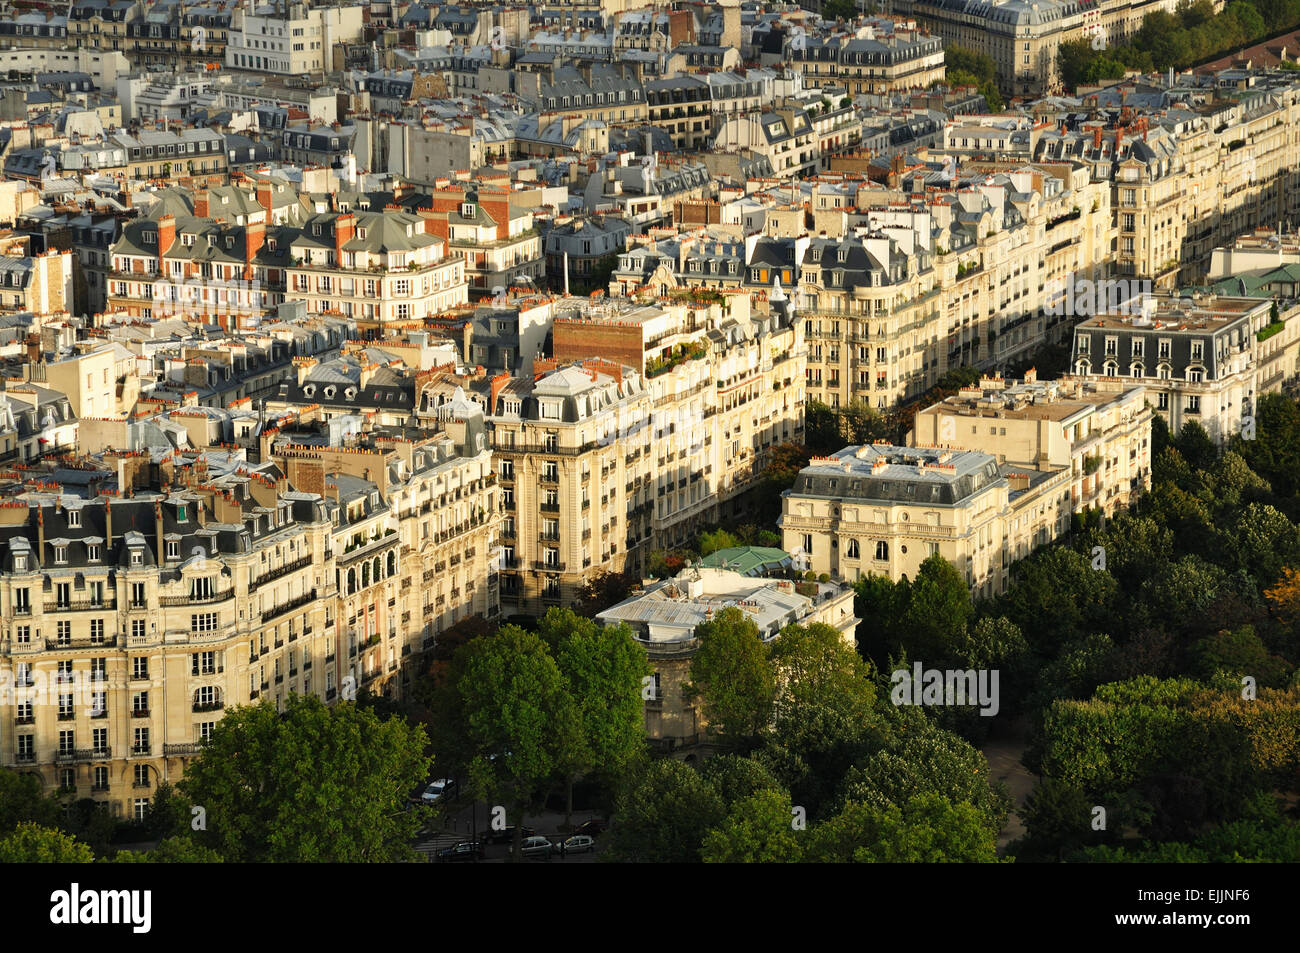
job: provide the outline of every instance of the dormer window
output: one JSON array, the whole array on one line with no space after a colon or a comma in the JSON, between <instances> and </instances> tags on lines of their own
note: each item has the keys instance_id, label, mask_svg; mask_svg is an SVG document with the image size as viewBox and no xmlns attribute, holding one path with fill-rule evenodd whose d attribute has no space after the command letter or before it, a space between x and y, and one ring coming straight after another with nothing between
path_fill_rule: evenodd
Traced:
<instances>
[{"instance_id":1,"label":"dormer window","mask_svg":"<svg viewBox=\"0 0 1300 953\"><path fill-rule=\"evenodd\" d=\"M87 558L89 562L99 562L101 558L101 549L99 544L88 544L86 548L87 552Z\"/></svg>"},{"instance_id":2,"label":"dormer window","mask_svg":"<svg viewBox=\"0 0 1300 953\"><path fill-rule=\"evenodd\" d=\"M187 522L187 504L178 504L176 511L176 518L178 522Z\"/></svg>"},{"instance_id":3,"label":"dormer window","mask_svg":"<svg viewBox=\"0 0 1300 953\"><path fill-rule=\"evenodd\" d=\"M74 509L67 512L67 523L70 528L77 528L81 527L81 515L79 510Z\"/></svg>"},{"instance_id":4,"label":"dormer window","mask_svg":"<svg viewBox=\"0 0 1300 953\"><path fill-rule=\"evenodd\" d=\"M27 559L26 555L15 555L14 560L14 567L16 572L25 572L27 569Z\"/></svg>"},{"instance_id":5,"label":"dormer window","mask_svg":"<svg viewBox=\"0 0 1300 953\"><path fill-rule=\"evenodd\" d=\"M138 567L143 566L143 553L138 550L132 550L130 554L130 565L133 567Z\"/></svg>"},{"instance_id":6,"label":"dormer window","mask_svg":"<svg viewBox=\"0 0 1300 953\"><path fill-rule=\"evenodd\" d=\"M475 214L475 204L467 202L461 204L461 214L463 218L473 218Z\"/></svg>"}]
</instances>

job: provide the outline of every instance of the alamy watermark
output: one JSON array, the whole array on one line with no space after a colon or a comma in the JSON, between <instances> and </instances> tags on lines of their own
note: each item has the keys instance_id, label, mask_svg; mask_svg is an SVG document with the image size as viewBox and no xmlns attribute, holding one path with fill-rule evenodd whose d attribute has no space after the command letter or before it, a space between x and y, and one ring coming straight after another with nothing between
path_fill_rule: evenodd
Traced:
<instances>
[{"instance_id":1,"label":"alamy watermark","mask_svg":"<svg viewBox=\"0 0 1300 953\"><path fill-rule=\"evenodd\" d=\"M944 670L925 669L920 661L913 663L913 670L899 669L892 673L891 701L896 705L958 706L978 705L982 717L994 717L1000 709L999 682L999 669Z\"/></svg>"},{"instance_id":2,"label":"alamy watermark","mask_svg":"<svg viewBox=\"0 0 1300 953\"><path fill-rule=\"evenodd\" d=\"M1096 281L1073 277L1052 279L1047 284L1043 309L1046 314L1052 316L1086 317L1100 314L1149 317L1156 311L1156 300L1153 283L1146 279L1103 279Z\"/></svg>"}]
</instances>

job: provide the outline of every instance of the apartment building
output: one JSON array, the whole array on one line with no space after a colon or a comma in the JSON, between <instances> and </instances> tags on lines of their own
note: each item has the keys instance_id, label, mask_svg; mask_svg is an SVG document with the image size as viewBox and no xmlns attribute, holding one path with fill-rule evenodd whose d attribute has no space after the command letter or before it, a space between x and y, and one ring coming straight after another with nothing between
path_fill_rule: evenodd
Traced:
<instances>
[{"instance_id":1,"label":"apartment building","mask_svg":"<svg viewBox=\"0 0 1300 953\"><path fill-rule=\"evenodd\" d=\"M336 44L357 42L361 36L365 18L365 7L361 5L309 7L306 3L287 3L277 0L269 11L262 7L256 13L238 6L233 12L227 33L224 65L234 69L294 76L334 70L333 53Z\"/></svg>"},{"instance_id":2,"label":"apartment building","mask_svg":"<svg viewBox=\"0 0 1300 953\"><path fill-rule=\"evenodd\" d=\"M940 38L916 29L914 24L898 24L886 19L871 22L857 29L855 35L810 36L805 33L797 33L785 39L787 61L801 72L806 86L847 91L851 95L884 93L896 90L924 89L945 79L943 44Z\"/></svg>"},{"instance_id":3,"label":"apartment building","mask_svg":"<svg viewBox=\"0 0 1300 953\"><path fill-rule=\"evenodd\" d=\"M1280 390L1300 372L1300 327L1295 306L1273 320L1274 303L1267 299L1198 294L1186 297L1166 296L1152 297L1143 311L1135 314L1101 313L1084 321L1074 329L1072 376L1102 387L1130 386L1139 382L1146 388L1148 401L1176 434L1189 419L1200 423L1213 440L1221 443L1240 431L1262 393Z\"/></svg>"},{"instance_id":4,"label":"apartment building","mask_svg":"<svg viewBox=\"0 0 1300 953\"><path fill-rule=\"evenodd\" d=\"M946 44L962 46L990 57L995 62L999 87L1012 96L1036 96L1063 92L1057 68L1057 51L1061 43L1100 38L1105 42L1119 42L1135 34L1148 14L1156 11L1175 12L1175 0L1103 0L1091 5L1068 0L1037 0L1033 2L982 0L888 0L884 12L912 18L927 27ZM1222 2L1214 2L1216 11L1222 8Z\"/></svg>"},{"instance_id":5,"label":"apartment building","mask_svg":"<svg viewBox=\"0 0 1300 953\"><path fill-rule=\"evenodd\" d=\"M593 306L577 314L556 316L553 329L554 353L560 361L593 355L642 369L653 412L654 465L647 485L655 494L646 498L653 514L651 547L661 550L686 543L700 528L742 515L743 494L760 476L775 445L802 440L804 393L804 341L801 327L782 307L764 315L750 314L747 294L741 292L712 301L692 301L687 296L666 304Z\"/></svg>"},{"instance_id":6,"label":"apartment building","mask_svg":"<svg viewBox=\"0 0 1300 953\"><path fill-rule=\"evenodd\" d=\"M737 608L757 626L765 645L777 639L785 626L823 624L838 629L847 645L855 646L858 620L853 611L853 589L837 584L797 583L787 579L749 577L728 569L695 567L682 570L675 578L658 581L597 615L597 620L607 625L628 624L638 645L645 649L653 671L653 690L645 703L645 729L650 744L663 752L691 748L705 740L708 723L696 700L687 699L683 686L689 681L691 660L699 646L696 628L728 608Z\"/></svg>"},{"instance_id":7,"label":"apartment building","mask_svg":"<svg viewBox=\"0 0 1300 953\"><path fill-rule=\"evenodd\" d=\"M639 370L604 360L564 365L551 360L534 362L535 379L465 374L437 370L422 376L417 415L423 426L438 421L440 413L465 413L456 409L471 400L482 410L488 425L502 508L500 563L500 600L502 615L541 614L552 605L570 605L579 599L583 586L599 572L623 572L632 558L644 560L640 544L647 537L652 486L651 403Z\"/></svg>"},{"instance_id":8,"label":"apartment building","mask_svg":"<svg viewBox=\"0 0 1300 953\"><path fill-rule=\"evenodd\" d=\"M127 159L127 175L134 179L177 179L188 176L205 175L224 182L228 170L224 141L220 134L209 129L194 129L186 128L175 132L164 130L145 130L133 135L123 132L113 133L110 138L113 143L125 150Z\"/></svg>"},{"instance_id":9,"label":"apartment building","mask_svg":"<svg viewBox=\"0 0 1300 953\"><path fill-rule=\"evenodd\" d=\"M811 570L851 582L874 573L895 580L914 578L924 560L937 553L956 567L977 597L991 597L1005 591L1011 564L1069 530L1072 512L1069 469L1045 471L1000 464L988 453L932 447L906 448L883 444L849 447L827 457L816 458L799 475L793 488L785 493L779 525L785 551L804 560Z\"/></svg>"},{"instance_id":10,"label":"apartment building","mask_svg":"<svg viewBox=\"0 0 1300 953\"><path fill-rule=\"evenodd\" d=\"M984 376L978 383L917 413L908 441L910 446L933 446L989 453L1000 466L1008 463L1022 469L1070 472L1070 493L1075 513L1098 507L1109 515L1128 507L1137 496L1151 488L1151 411L1146 402L1146 389L1140 384L1130 384L1119 391L1103 390L1083 380L1039 381L1032 370L1020 381Z\"/></svg>"},{"instance_id":11,"label":"apartment building","mask_svg":"<svg viewBox=\"0 0 1300 953\"><path fill-rule=\"evenodd\" d=\"M540 288L545 270L541 238L530 209L512 207L509 191L485 186L478 189L454 189L438 190L433 193L433 213L424 219L428 232L445 240L449 255L462 257L469 293L479 298L496 296L498 290L531 284Z\"/></svg>"},{"instance_id":12,"label":"apartment building","mask_svg":"<svg viewBox=\"0 0 1300 953\"><path fill-rule=\"evenodd\" d=\"M400 211L324 212L309 216L299 225L267 226L263 220L237 225L200 215L175 215L160 203L148 215L129 223L111 250L112 268L108 275L108 308L143 317L167 313L211 317L229 327L255 327L265 310L285 301L303 301L312 312L352 317L362 327L379 327L418 322L468 301L464 259L448 253L447 241L429 232L426 218ZM272 202L270 189L258 189L259 202Z\"/></svg>"},{"instance_id":13,"label":"apartment building","mask_svg":"<svg viewBox=\"0 0 1300 953\"><path fill-rule=\"evenodd\" d=\"M334 574L328 544L330 513L319 496L293 492L272 477L227 461L228 453L159 463L143 451L106 458L118 470L92 474L89 488L120 481L120 494L79 496L74 487L45 482L12 495L0 510L4 547L0 591L4 612L0 675L13 689L4 699L0 758L6 766L38 775L48 790L94 798L118 816L142 818L158 782L176 781L226 706L269 697L281 703L289 690L326 696L336 683L333 617ZM172 489L154 489L163 470ZM285 682L290 657L302 663Z\"/></svg>"}]
</instances>

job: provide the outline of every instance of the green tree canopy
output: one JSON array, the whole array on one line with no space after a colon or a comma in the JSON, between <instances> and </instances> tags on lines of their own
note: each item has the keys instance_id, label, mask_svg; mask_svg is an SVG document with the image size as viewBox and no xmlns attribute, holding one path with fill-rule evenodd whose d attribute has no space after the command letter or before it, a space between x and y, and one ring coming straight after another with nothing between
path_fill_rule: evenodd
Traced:
<instances>
[{"instance_id":1,"label":"green tree canopy","mask_svg":"<svg viewBox=\"0 0 1300 953\"><path fill-rule=\"evenodd\" d=\"M420 811L407 810L406 798L429 772L425 732L396 718L383 720L349 702L329 708L315 696L290 695L282 714L268 704L231 708L216 725L211 737L188 768L178 788L190 804L204 808L206 830L194 833L197 842L231 861L378 862L412 859L409 843L420 826Z\"/></svg>"},{"instance_id":2,"label":"green tree canopy","mask_svg":"<svg viewBox=\"0 0 1300 953\"><path fill-rule=\"evenodd\" d=\"M32 821L22 821L9 833L0 840L0 863L89 863L95 860L92 849L61 830L42 826Z\"/></svg>"},{"instance_id":3,"label":"green tree canopy","mask_svg":"<svg viewBox=\"0 0 1300 953\"><path fill-rule=\"evenodd\" d=\"M774 699L775 687L766 644L762 640L757 626L739 608L731 607L716 613L712 619L699 625L696 630L699 646L691 661L690 682L684 687L688 697L698 697L709 725L734 746L746 746L766 729L770 721Z\"/></svg>"},{"instance_id":4,"label":"green tree canopy","mask_svg":"<svg viewBox=\"0 0 1300 953\"><path fill-rule=\"evenodd\" d=\"M699 862L703 836L726 817L726 806L716 789L690 766L676 759L666 758L647 762L631 779L619 797L617 816L618 822L612 832L611 856L630 861L656 863Z\"/></svg>"}]
</instances>

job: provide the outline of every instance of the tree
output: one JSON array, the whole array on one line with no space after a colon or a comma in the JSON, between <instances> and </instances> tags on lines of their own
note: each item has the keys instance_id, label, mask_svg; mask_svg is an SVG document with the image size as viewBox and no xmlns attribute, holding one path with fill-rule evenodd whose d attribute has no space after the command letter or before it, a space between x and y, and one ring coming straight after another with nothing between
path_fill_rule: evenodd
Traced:
<instances>
[{"instance_id":1,"label":"tree","mask_svg":"<svg viewBox=\"0 0 1300 953\"><path fill-rule=\"evenodd\" d=\"M1210 470L1219 456L1217 446L1199 422L1193 420L1184 422L1179 432L1173 441L1173 445L1190 466L1199 470Z\"/></svg>"},{"instance_id":2,"label":"tree","mask_svg":"<svg viewBox=\"0 0 1300 953\"><path fill-rule=\"evenodd\" d=\"M137 852L125 850L118 852L113 859L119 863L220 863L224 861L217 851L199 844L189 836L177 836L164 839L151 851Z\"/></svg>"},{"instance_id":3,"label":"tree","mask_svg":"<svg viewBox=\"0 0 1300 953\"><path fill-rule=\"evenodd\" d=\"M1252 626L1246 625L1202 638L1192 646L1189 653L1196 673L1206 680L1221 672L1236 677L1247 675L1255 677L1260 685L1276 688L1285 687L1292 668L1284 659L1271 654Z\"/></svg>"},{"instance_id":4,"label":"tree","mask_svg":"<svg viewBox=\"0 0 1300 953\"><path fill-rule=\"evenodd\" d=\"M617 810L618 822L612 832L611 856L634 862L663 863L699 862L703 837L726 816L725 806L717 791L689 765L675 759L668 758L650 761L631 779L620 796Z\"/></svg>"},{"instance_id":5,"label":"tree","mask_svg":"<svg viewBox=\"0 0 1300 953\"><path fill-rule=\"evenodd\" d=\"M787 626L772 646L772 665L776 687L773 723L758 757L790 791L796 802L816 818L832 799L838 781L851 766L883 742L885 732L875 708L876 692L869 666L834 628L823 624Z\"/></svg>"},{"instance_id":6,"label":"tree","mask_svg":"<svg viewBox=\"0 0 1300 953\"><path fill-rule=\"evenodd\" d=\"M42 826L32 821L22 821L6 836L0 840L0 863L89 863L95 860L94 854L90 847L78 841L73 837L57 829Z\"/></svg>"},{"instance_id":7,"label":"tree","mask_svg":"<svg viewBox=\"0 0 1300 953\"><path fill-rule=\"evenodd\" d=\"M1075 851L1098 839L1092 827L1094 804L1080 787L1052 778L1043 778L1027 798L1020 813L1028 833L1011 847L1019 859L1038 861L1044 860L1061 861Z\"/></svg>"},{"instance_id":8,"label":"tree","mask_svg":"<svg viewBox=\"0 0 1300 953\"><path fill-rule=\"evenodd\" d=\"M815 399L808 399L805 408L805 434L807 449L813 454L828 454L836 452L846 446L839 424L839 417L833 409Z\"/></svg>"},{"instance_id":9,"label":"tree","mask_svg":"<svg viewBox=\"0 0 1300 953\"><path fill-rule=\"evenodd\" d=\"M869 862L892 863L987 863L996 861L996 833L988 828L978 809L969 804L955 803L934 792L910 798L904 807L850 802L833 818L815 826L809 833L809 843L803 854L804 861L823 863Z\"/></svg>"},{"instance_id":10,"label":"tree","mask_svg":"<svg viewBox=\"0 0 1300 953\"><path fill-rule=\"evenodd\" d=\"M775 688L766 645L762 641L758 628L740 609L731 606L695 628L699 646L691 661L690 679L684 690L688 698L699 698L708 724L734 746L744 746L763 732L769 724Z\"/></svg>"},{"instance_id":11,"label":"tree","mask_svg":"<svg viewBox=\"0 0 1300 953\"><path fill-rule=\"evenodd\" d=\"M178 786L190 804L205 808L206 829L195 833L196 841L231 861L312 862L384 862L413 858L409 843L420 826L421 810L407 810L406 797L429 774L425 730L396 718L385 720L349 702L329 708L317 697L291 694L282 713L269 704L233 708L225 714Z\"/></svg>"},{"instance_id":12,"label":"tree","mask_svg":"<svg viewBox=\"0 0 1300 953\"><path fill-rule=\"evenodd\" d=\"M629 571L615 573L605 570L601 570L593 575L583 586L577 611L582 616L593 618L601 612L627 599L633 589L640 581L636 574Z\"/></svg>"},{"instance_id":13,"label":"tree","mask_svg":"<svg viewBox=\"0 0 1300 953\"><path fill-rule=\"evenodd\" d=\"M6 768L0 768L0 836L13 831L20 823L30 822L43 827L58 827L62 819L62 809L57 798L44 795L41 780L33 775L19 773Z\"/></svg>"},{"instance_id":14,"label":"tree","mask_svg":"<svg viewBox=\"0 0 1300 953\"><path fill-rule=\"evenodd\" d=\"M782 785L763 763L755 759L733 754L722 754L705 760L699 770L700 776L715 789L728 809L738 801L766 790L783 791Z\"/></svg>"},{"instance_id":15,"label":"tree","mask_svg":"<svg viewBox=\"0 0 1300 953\"><path fill-rule=\"evenodd\" d=\"M1093 558L1058 545L1042 548L1012 566L1012 584L999 603L1000 611L1021 628L1032 646L1047 654L1053 654L1067 641L1091 633L1113 619L1113 607L1119 588L1107 568L1094 568Z\"/></svg>"},{"instance_id":16,"label":"tree","mask_svg":"<svg viewBox=\"0 0 1300 953\"><path fill-rule=\"evenodd\" d=\"M542 637L509 624L490 637L478 638L456 652L446 687L439 693L436 706L436 751L452 765L465 765L474 795L509 807L518 819L528 806L537 802L545 784L578 764L587 763L583 736L569 683L548 651ZM565 609L543 618L543 624L550 627L593 625ZM523 829L516 823L514 853L517 858Z\"/></svg>"},{"instance_id":17,"label":"tree","mask_svg":"<svg viewBox=\"0 0 1300 953\"><path fill-rule=\"evenodd\" d=\"M963 739L934 725L918 707L885 708L894 735L887 746L863 761L846 773L841 789L843 802L857 801L881 807L891 804L902 809L913 797L935 793L956 803L967 803L976 807L985 826L995 835L1005 820L1009 805L1005 792L990 785L988 764L983 755Z\"/></svg>"},{"instance_id":18,"label":"tree","mask_svg":"<svg viewBox=\"0 0 1300 953\"><path fill-rule=\"evenodd\" d=\"M756 512L775 519L781 512L783 492L792 488L801 470L809 464L810 452L803 445L786 443L772 448L769 461L758 484L752 491L752 497Z\"/></svg>"},{"instance_id":19,"label":"tree","mask_svg":"<svg viewBox=\"0 0 1300 953\"><path fill-rule=\"evenodd\" d=\"M698 550L701 556L706 556L723 549L733 548L740 545L740 541L730 533L723 529L719 528L712 531L705 531L700 534L698 545Z\"/></svg>"},{"instance_id":20,"label":"tree","mask_svg":"<svg viewBox=\"0 0 1300 953\"><path fill-rule=\"evenodd\" d=\"M923 561L907 592L907 605L903 612L899 628L902 635L901 647L910 659L926 662L936 662L949 657L963 638L972 611L969 586L954 566L937 553Z\"/></svg>"},{"instance_id":21,"label":"tree","mask_svg":"<svg viewBox=\"0 0 1300 953\"><path fill-rule=\"evenodd\" d=\"M789 797L779 790L767 789L735 802L723 822L704 836L701 853L702 859L707 863L769 863L798 862L801 854L800 834L793 827L795 817Z\"/></svg>"},{"instance_id":22,"label":"tree","mask_svg":"<svg viewBox=\"0 0 1300 953\"><path fill-rule=\"evenodd\" d=\"M578 726L583 742L575 751L583 757L570 762L581 771L596 771L609 780L620 780L625 771L645 753L644 703L642 696L643 679L651 674L646 652L633 641L631 630L624 623L617 626L585 628L575 631L560 644L556 657L559 670L568 680L568 686L575 703ZM572 777L570 773L568 788L568 812L572 812Z\"/></svg>"}]
</instances>

